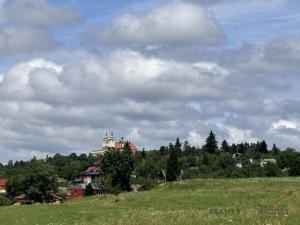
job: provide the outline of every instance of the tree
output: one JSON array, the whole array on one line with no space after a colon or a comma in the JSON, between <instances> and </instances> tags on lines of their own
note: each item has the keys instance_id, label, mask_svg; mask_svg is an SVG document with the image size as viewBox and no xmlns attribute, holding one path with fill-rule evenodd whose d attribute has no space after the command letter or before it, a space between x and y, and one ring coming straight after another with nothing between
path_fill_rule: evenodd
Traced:
<instances>
[{"instance_id":1,"label":"tree","mask_svg":"<svg viewBox=\"0 0 300 225\"><path fill-rule=\"evenodd\" d=\"M275 177L280 175L281 173L281 171L277 164L270 163L268 162L265 166L264 168L266 176L269 177Z\"/></svg>"},{"instance_id":2,"label":"tree","mask_svg":"<svg viewBox=\"0 0 300 225\"><path fill-rule=\"evenodd\" d=\"M22 174L17 175L10 178L7 187L7 192L10 197L14 197L21 194L25 194L32 200L39 202L51 202L51 194L57 192L58 187L57 176L53 167L48 165L41 161L36 160L32 160L25 169L24 167Z\"/></svg>"},{"instance_id":3,"label":"tree","mask_svg":"<svg viewBox=\"0 0 300 225\"><path fill-rule=\"evenodd\" d=\"M239 149L237 150L239 154L240 152L242 154L246 152L244 151L246 151L243 143L240 144L239 143L237 148Z\"/></svg>"},{"instance_id":4,"label":"tree","mask_svg":"<svg viewBox=\"0 0 300 225\"><path fill-rule=\"evenodd\" d=\"M84 195L85 193L85 196L92 196L94 193L94 191L91 183L87 184L89 185L86 185L85 191Z\"/></svg>"},{"instance_id":5,"label":"tree","mask_svg":"<svg viewBox=\"0 0 300 225\"><path fill-rule=\"evenodd\" d=\"M106 179L111 190L114 194L118 194L121 191L130 191L131 189L130 181L131 175L135 168L134 158L131 151L130 146L128 142L126 142L122 151L116 151L115 149L111 149L106 152L102 158L101 163L105 179Z\"/></svg>"},{"instance_id":6,"label":"tree","mask_svg":"<svg viewBox=\"0 0 300 225\"><path fill-rule=\"evenodd\" d=\"M181 145L178 138L177 137L176 143L174 148L173 145L170 144L170 150L169 148L170 153L169 158L167 162L167 174L166 172L167 181L173 182L171 181L176 181L179 175L181 170L179 162L179 153L180 155L179 147L181 150Z\"/></svg>"},{"instance_id":7,"label":"tree","mask_svg":"<svg viewBox=\"0 0 300 225\"><path fill-rule=\"evenodd\" d=\"M144 147L141 153L141 158L144 159L146 158L146 153Z\"/></svg>"},{"instance_id":8,"label":"tree","mask_svg":"<svg viewBox=\"0 0 300 225\"><path fill-rule=\"evenodd\" d=\"M259 145L258 149L260 153L268 153L267 143L263 140Z\"/></svg>"},{"instance_id":9,"label":"tree","mask_svg":"<svg viewBox=\"0 0 300 225\"><path fill-rule=\"evenodd\" d=\"M226 140L222 140L224 141L221 143L221 149L225 152L230 152L230 148Z\"/></svg>"},{"instance_id":10,"label":"tree","mask_svg":"<svg viewBox=\"0 0 300 225\"><path fill-rule=\"evenodd\" d=\"M206 140L205 148L206 152L211 153L209 154L214 154L217 150L218 149L217 142L215 136L215 135L211 130L210 133Z\"/></svg>"},{"instance_id":11,"label":"tree","mask_svg":"<svg viewBox=\"0 0 300 225\"><path fill-rule=\"evenodd\" d=\"M183 148L185 152L188 152L191 148L190 144L189 143L187 139L185 142L184 140Z\"/></svg>"},{"instance_id":12,"label":"tree","mask_svg":"<svg viewBox=\"0 0 300 225\"><path fill-rule=\"evenodd\" d=\"M179 157L181 156L182 152L181 145L181 143L178 137L176 140L176 142L174 147L176 151L177 152Z\"/></svg>"},{"instance_id":13,"label":"tree","mask_svg":"<svg viewBox=\"0 0 300 225\"><path fill-rule=\"evenodd\" d=\"M276 145L274 142L271 152L272 150L273 155L278 155L280 151L280 150Z\"/></svg>"},{"instance_id":14,"label":"tree","mask_svg":"<svg viewBox=\"0 0 300 225\"><path fill-rule=\"evenodd\" d=\"M278 158L278 164L281 169L288 169L288 174L291 176L299 176L300 174L300 153L297 152L293 149L292 149L289 148L284 151L280 152Z\"/></svg>"}]
</instances>

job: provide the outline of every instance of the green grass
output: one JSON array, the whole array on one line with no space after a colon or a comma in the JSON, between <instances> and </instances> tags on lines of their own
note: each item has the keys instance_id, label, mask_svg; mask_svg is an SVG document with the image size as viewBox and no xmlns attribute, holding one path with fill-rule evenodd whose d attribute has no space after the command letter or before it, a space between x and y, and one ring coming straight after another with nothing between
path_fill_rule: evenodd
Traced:
<instances>
[{"instance_id":1,"label":"green grass","mask_svg":"<svg viewBox=\"0 0 300 225\"><path fill-rule=\"evenodd\" d=\"M124 193L117 196L101 196L78 199L66 202L60 205L53 205L39 204L28 206L22 206L0 207L0 225L7 225L112 225L121 224L119 225L176 224L196 225L203 224L235 224L239 225L248 224L293 225L300 224L300 178L265 178L263 179L211 179L191 180L165 185L161 185L150 191L134 193ZM278 213L269 211L273 209L277 209Z\"/></svg>"}]
</instances>

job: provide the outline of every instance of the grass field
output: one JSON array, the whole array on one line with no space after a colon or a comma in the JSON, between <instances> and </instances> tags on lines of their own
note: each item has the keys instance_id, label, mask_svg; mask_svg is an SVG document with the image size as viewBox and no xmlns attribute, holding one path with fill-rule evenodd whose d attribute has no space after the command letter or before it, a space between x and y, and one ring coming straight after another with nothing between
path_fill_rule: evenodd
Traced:
<instances>
[{"instance_id":1,"label":"grass field","mask_svg":"<svg viewBox=\"0 0 300 225\"><path fill-rule=\"evenodd\" d=\"M66 202L60 205L49 205L43 204L27 206L22 206L0 207L0 225L107 225L132 225L137 224L141 225L154 224L166 225L167 224L184 224L188 225L211 224L236 224L241 225L243 224L296 225L300 224L300 178L272 178L270 179L227 179L229 180L218 179L192 180L159 186L150 191L134 193L124 193L117 196L101 196L78 199Z\"/></svg>"}]
</instances>

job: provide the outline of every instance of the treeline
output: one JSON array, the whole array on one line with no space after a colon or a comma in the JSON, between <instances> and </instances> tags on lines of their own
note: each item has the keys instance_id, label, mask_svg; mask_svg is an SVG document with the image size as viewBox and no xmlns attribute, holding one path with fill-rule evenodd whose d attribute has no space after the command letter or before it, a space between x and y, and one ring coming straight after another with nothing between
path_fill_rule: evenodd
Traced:
<instances>
[{"instance_id":1,"label":"treeline","mask_svg":"<svg viewBox=\"0 0 300 225\"><path fill-rule=\"evenodd\" d=\"M300 153L290 147L282 151L274 143L270 149L265 141L259 141L255 143L251 143L229 144L225 139L219 146L214 132L210 132L205 143L202 147L191 146L188 141L182 142L177 138L175 143L171 143L156 150L147 151L143 150L136 155L132 155L127 143L121 152L112 149L97 158L84 154L78 155L74 153L67 156L57 154L52 157L47 157L41 160L33 159L29 161L18 161L14 162L10 161L5 165L0 164L0 177L9 179L8 190L8 194L13 197L19 194L25 193L32 198L38 201L48 201L49 193L56 193L58 185L57 178L63 178L70 181L79 176L81 172L93 165L100 166L102 171L100 182L109 188L110 192L115 193L122 191L129 191L131 188L131 184L142 184L145 190L151 188L158 180L173 181L180 179L187 179L217 177L225 178L287 176L300 176ZM264 166L251 163L250 159L275 159L277 163L268 163Z\"/></svg>"},{"instance_id":2,"label":"treeline","mask_svg":"<svg viewBox=\"0 0 300 225\"><path fill-rule=\"evenodd\" d=\"M176 140L175 144L171 143L167 146L163 146L158 150L149 151L140 153L142 160L139 160L136 166L137 176L146 177L154 179L162 175L162 170L165 171L167 180L202 178L214 177L229 178L255 177L288 176L300 176L300 153L290 147L284 150L279 149L274 143L270 150L267 144L264 140L253 143L228 144L226 140L222 141L219 147L215 135L212 130L206 140L205 144L201 147L190 146L188 140L181 143L179 139ZM250 159L254 160L265 159L275 159L277 163L268 163L264 166L251 163Z\"/></svg>"}]
</instances>

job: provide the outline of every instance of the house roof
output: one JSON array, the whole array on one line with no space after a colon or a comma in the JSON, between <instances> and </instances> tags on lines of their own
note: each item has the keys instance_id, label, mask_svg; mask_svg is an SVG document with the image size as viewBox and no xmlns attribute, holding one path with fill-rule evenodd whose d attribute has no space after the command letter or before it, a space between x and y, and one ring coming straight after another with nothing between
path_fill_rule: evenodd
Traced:
<instances>
[{"instance_id":1,"label":"house roof","mask_svg":"<svg viewBox=\"0 0 300 225\"><path fill-rule=\"evenodd\" d=\"M133 143L129 143L130 151L131 149L132 153L136 154L137 152L137 148L135 144ZM116 142L115 145L115 149L119 151L121 150L122 146L123 145L119 142Z\"/></svg>"},{"instance_id":2,"label":"house roof","mask_svg":"<svg viewBox=\"0 0 300 225\"><path fill-rule=\"evenodd\" d=\"M99 172L100 171L100 167L95 166L89 167L84 171L89 173L92 172Z\"/></svg>"},{"instance_id":3,"label":"house roof","mask_svg":"<svg viewBox=\"0 0 300 225\"><path fill-rule=\"evenodd\" d=\"M6 186L6 185L8 181L7 179L0 179L0 186Z\"/></svg>"}]
</instances>

